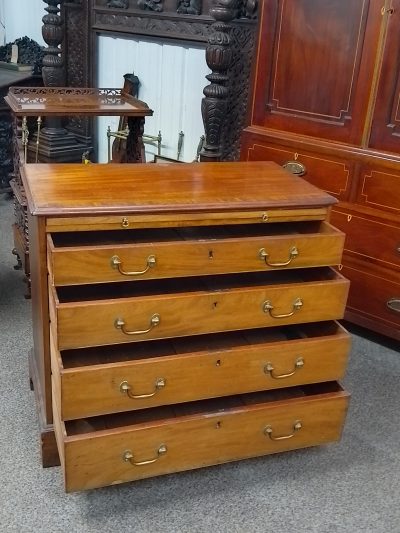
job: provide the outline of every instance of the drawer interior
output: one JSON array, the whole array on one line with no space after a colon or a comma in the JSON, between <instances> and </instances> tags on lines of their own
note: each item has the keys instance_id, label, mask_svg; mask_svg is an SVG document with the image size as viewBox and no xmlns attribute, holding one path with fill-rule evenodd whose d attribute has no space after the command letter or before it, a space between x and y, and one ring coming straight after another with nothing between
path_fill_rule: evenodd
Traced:
<instances>
[{"instance_id":1,"label":"drawer interior","mask_svg":"<svg viewBox=\"0 0 400 533\"><path fill-rule=\"evenodd\" d=\"M130 298L156 295L160 294L164 295L180 293L212 291L223 291L231 289L262 286L269 286L279 284L290 284L337 279L341 277L331 267L319 267L311 269L298 269L294 271L273 271L237 274L228 274L216 275L211 278L205 277L179 278L160 280L145 280L129 282L116 282L112 284L99 284L72 286L62 286L56 288L59 303L65 303L95 300L106 300L118 298Z\"/></svg>"},{"instance_id":2,"label":"drawer interior","mask_svg":"<svg viewBox=\"0 0 400 533\"><path fill-rule=\"evenodd\" d=\"M216 351L225 350L236 347L248 347L260 344L311 338L320 339L346 332L337 322L322 322L317 324L305 324L274 328L264 328L232 332L194 336L158 341L146 341L137 343L80 349L62 350L61 355L63 369L69 369L97 365L102 365L176 355L182 355L195 352L204 352L205 354Z\"/></svg>"},{"instance_id":3,"label":"drawer interior","mask_svg":"<svg viewBox=\"0 0 400 533\"><path fill-rule=\"evenodd\" d=\"M264 405L271 402L293 400L297 401L302 398L311 398L323 394L344 392L338 382L329 382L320 384L292 387L271 391L266 391L209 400L204 400L169 406L165 406L123 413L119 413L69 421L64 422L67 436L79 435L113 429L144 426L160 423L166 423L172 419L176 419L193 416L199 417L233 413L241 409L250 406Z\"/></svg>"},{"instance_id":4,"label":"drawer interior","mask_svg":"<svg viewBox=\"0 0 400 533\"><path fill-rule=\"evenodd\" d=\"M166 242L176 242L188 240L196 241L239 238L264 236L301 235L320 233L326 233L332 230L330 226L324 222L318 221L309 221L311 222L282 223L267 224L263 223L226 226L216 226L146 229L139 229L79 232L52 233L51 237L54 249L88 246L109 246L113 247L120 245Z\"/></svg>"}]
</instances>

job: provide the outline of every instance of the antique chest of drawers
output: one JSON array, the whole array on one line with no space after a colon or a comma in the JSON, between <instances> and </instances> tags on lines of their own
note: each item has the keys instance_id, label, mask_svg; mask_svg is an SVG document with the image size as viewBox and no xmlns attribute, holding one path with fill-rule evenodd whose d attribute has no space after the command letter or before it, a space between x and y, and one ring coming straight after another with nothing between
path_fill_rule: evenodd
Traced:
<instances>
[{"instance_id":1,"label":"antique chest of drawers","mask_svg":"<svg viewBox=\"0 0 400 533\"><path fill-rule=\"evenodd\" d=\"M26 165L22 171L30 212L34 341L30 370L38 404L44 466L62 461L66 491L80 490L336 441L340 438L348 403L348 395L337 382L345 371L350 344L349 335L336 320L343 317L349 282L331 267L340 264L345 236L328 223L332 197L269 162L162 165Z\"/></svg>"}]
</instances>

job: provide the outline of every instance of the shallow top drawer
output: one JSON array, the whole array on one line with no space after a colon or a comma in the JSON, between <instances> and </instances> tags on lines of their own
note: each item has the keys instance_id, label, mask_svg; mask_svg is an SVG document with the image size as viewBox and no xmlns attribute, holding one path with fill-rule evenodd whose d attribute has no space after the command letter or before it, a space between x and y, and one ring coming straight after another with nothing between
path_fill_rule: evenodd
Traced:
<instances>
[{"instance_id":1,"label":"shallow top drawer","mask_svg":"<svg viewBox=\"0 0 400 533\"><path fill-rule=\"evenodd\" d=\"M258 224L244 225L172 228L57 233L48 235L48 259L49 271L54 285L68 285L148 279L194 276L335 265L340 263L344 242L344 234L324 221L296 223Z\"/></svg>"}]
</instances>

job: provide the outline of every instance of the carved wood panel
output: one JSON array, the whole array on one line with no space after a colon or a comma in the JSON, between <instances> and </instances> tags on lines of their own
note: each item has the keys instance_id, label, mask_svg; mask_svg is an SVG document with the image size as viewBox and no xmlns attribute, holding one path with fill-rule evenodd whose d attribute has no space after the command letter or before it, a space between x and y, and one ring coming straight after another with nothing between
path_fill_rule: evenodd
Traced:
<instances>
[{"instance_id":1,"label":"carved wood panel","mask_svg":"<svg viewBox=\"0 0 400 533\"><path fill-rule=\"evenodd\" d=\"M63 7L64 33L65 31L63 46L64 60L66 72L66 85L70 87L88 87L92 85L91 64L90 60L92 51L90 36L90 2L86 0L65 1L62 6ZM67 126L69 130L73 132L75 136L88 146L91 144L91 125L90 121L84 118L76 117L69 117Z\"/></svg>"},{"instance_id":2,"label":"carved wood panel","mask_svg":"<svg viewBox=\"0 0 400 533\"><path fill-rule=\"evenodd\" d=\"M256 95L252 123L264 126L348 142L361 142L371 84L371 75L381 20L380 5L370 0L349 0L345 3L341 0L265 0L261 21L261 35L259 44Z\"/></svg>"}]
</instances>

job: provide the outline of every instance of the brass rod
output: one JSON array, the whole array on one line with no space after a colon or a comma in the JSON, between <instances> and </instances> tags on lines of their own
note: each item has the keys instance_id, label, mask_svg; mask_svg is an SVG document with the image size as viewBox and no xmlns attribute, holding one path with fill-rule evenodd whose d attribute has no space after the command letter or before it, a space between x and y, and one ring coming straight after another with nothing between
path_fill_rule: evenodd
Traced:
<instances>
[{"instance_id":1,"label":"brass rod","mask_svg":"<svg viewBox=\"0 0 400 533\"><path fill-rule=\"evenodd\" d=\"M27 125L27 117L23 115L22 124L22 142L24 149L24 163L27 163L27 151L28 145L29 131Z\"/></svg>"},{"instance_id":2,"label":"brass rod","mask_svg":"<svg viewBox=\"0 0 400 533\"><path fill-rule=\"evenodd\" d=\"M111 149L110 145L111 141L110 139L111 135L111 130L110 126L108 126L107 131L107 141L108 159L108 163L110 163L111 159Z\"/></svg>"},{"instance_id":3,"label":"brass rod","mask_svg":"<svg viewBox=\"0 0 400 533\"><path fill-rule=\"evenodd\" d=\"M36 148L35 159L35 163L38 163L39 147L40 141L40 137L42 120L41 116L38 116L37 121L37 129Z\"/></svg>"},{"instance_id":4,"label":"brass rod","mask_svg":"<svg viewBox=\"0 0 400 533\"><path fill-rule=\"evenodd\" d=\"M181 159L180 158L181 153L183 144L184 132L182 131L180 131L178 137L177 155L177 160Z\"/></svg>"}]
</instances>

